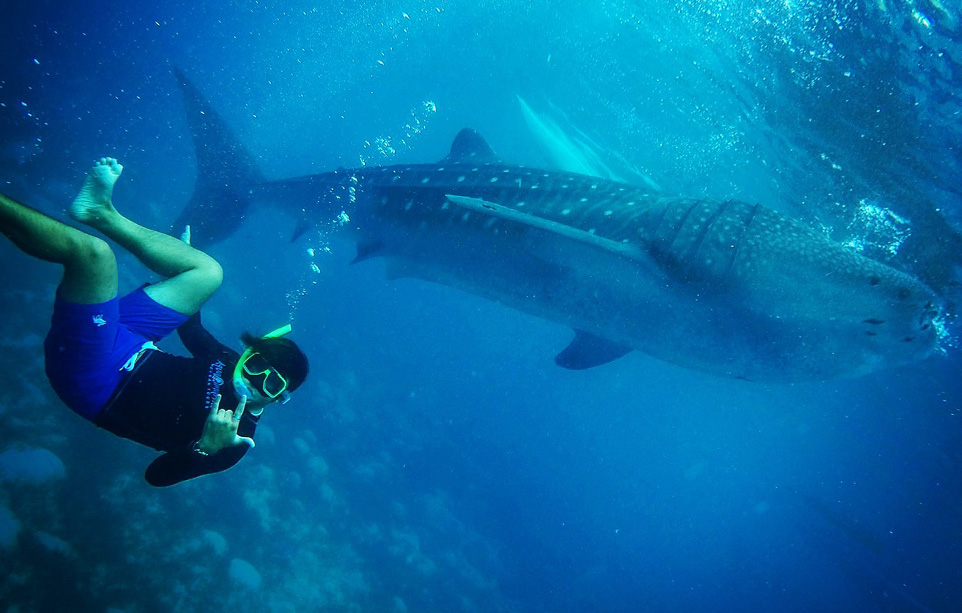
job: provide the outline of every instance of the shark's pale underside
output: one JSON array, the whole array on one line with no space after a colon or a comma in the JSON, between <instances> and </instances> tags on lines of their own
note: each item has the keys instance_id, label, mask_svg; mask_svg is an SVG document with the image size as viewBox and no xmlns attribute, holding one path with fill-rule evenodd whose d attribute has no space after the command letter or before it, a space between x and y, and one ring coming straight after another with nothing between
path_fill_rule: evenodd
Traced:
<instances>
[{"instance_id":1,"label":"shark's pale underside","mask_svg":"<svg viewBox=\"0 0 962 613\"><path fill-rule=\"evenodd\" d=\"M913 277L833 243L811 229L764 206L742 202L662 197L631 185L573 173L548 171L505 164L476 132L464 129L455 139L450 154L438 163L345 169L298 178L265 182L250 156L198 92L181 74L200 171L194 195L176 224L191 223L195 238L221 240L241 223L248 206L259 199L282 204L305 222L327 223L343 209L351 214L347 228L358 242L358 261L374 257L387 258L389 274L441 283L572 328L576 337L554 360L566 368L581 369L603 364L634 350L692 369L749 380L786 382L854 376L923 359L935 350L940 303L935 293Z\"/></svg>"}]
</instances>

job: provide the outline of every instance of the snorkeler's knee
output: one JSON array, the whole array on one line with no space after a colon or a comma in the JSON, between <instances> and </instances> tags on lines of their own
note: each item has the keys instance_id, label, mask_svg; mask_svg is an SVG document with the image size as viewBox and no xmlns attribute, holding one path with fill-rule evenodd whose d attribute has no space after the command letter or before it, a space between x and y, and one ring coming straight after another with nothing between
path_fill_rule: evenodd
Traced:
<instances>
[{"instance_id":1,"label":"snorkeler's knee","mask_svg":"<svg viewBox=\"0 0 962 613\"><path fill-rule=\"evenodd\" d=\"M73 253L74 262L89 269L116 269L116 258L112 249L108 243L102 239L84 233L80 233L76 240L76 244Z\"/></svg>"},{"instance_id":2,"label":"snorkeler's knee","mask_svg":"<svg viewBox=\"0 0 962 613\"><path fill-rule=\"evenodd\" d=\"M217 261L212 258L210 258L208 263L204 267L203 273L206 282L212 287L211 292L216 291L221 285L223 281L223 268Z\"/></svg>"},{"instance_id":3,"label":"snorkeler's knee","mask_svg":"<svg viewBox=\"0 0 962 613\"><path fill-rule=\"evenodd\" d=\"M205 262L196 268L190 276L190 284L195 295L204 295L204 299L208 298L218 290L223 281L223 270L220 264L212 258L207 258Z\"/></svg>"},{"instance_id":4,"label":"snorkeler's knee","mask_svg":"<svg viewBox=\"0 0 962 613\"><path fill-rule=\"evenodd\" d=\"M113 252L109 245L101 239L87 235L77 238L69 258L64 263L64 276L58 290L60 297L69 302L84 304L92 304L104 302L117 295L117 263Z\"/></svg>"}]
</instances>

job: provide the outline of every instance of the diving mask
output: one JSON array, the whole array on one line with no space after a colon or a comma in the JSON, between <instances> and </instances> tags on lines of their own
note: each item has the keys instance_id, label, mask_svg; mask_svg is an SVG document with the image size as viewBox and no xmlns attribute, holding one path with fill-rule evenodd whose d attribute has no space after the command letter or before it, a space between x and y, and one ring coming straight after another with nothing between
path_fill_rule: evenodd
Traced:
<instances>
[{"instance_id":1,"label":"diving mask","mask_svg":"<svg viewBox=\"0 0 962 613\"><path fill-rule=\"evenodd\" d=\"M236 393L249 399L253 397L255 391L246 375L250 377L260 377L259 389L256 389L261 395L272 400L280 399L281 404L288 402L290 397L287 391L288 385L287 379L271 366L263 356L249 346L241 355L234 369L232 381ZM264 339L281 337L292 331L292 326L288 324L263 336Z\"/></svg>"}]
</instances>

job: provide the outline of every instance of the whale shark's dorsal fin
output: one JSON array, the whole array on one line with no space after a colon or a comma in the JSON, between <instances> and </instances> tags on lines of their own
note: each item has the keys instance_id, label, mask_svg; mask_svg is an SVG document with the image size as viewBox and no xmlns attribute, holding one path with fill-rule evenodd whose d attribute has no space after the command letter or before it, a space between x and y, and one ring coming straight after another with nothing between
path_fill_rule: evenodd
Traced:
<instances>
[{"instance_id":1,"label":"whale shark's dorsal fin","mask_svg":"<svg viewBox=\"0 0 962 613\"><path fill-rule=\"evenodd\" d=\"M464 128L458 134L452 144L449 155L441 160L440 164L485 164L502 163L502 161L486 141L474 129Z\"/></svg>"},{"instance_id":2,"label":"whale shark's dorsal fin","mask_svg":"<svg viewBox=\"0 0 962 613\"><path fill-rule=\"evenodd\" d=\"M556 356L555 363L564 368L574 370L582 370L605 364L615 360L632 351L631 347L622 346L593 334L576 329L574 339L563 351Z\"/></svg>"}]
</instances>

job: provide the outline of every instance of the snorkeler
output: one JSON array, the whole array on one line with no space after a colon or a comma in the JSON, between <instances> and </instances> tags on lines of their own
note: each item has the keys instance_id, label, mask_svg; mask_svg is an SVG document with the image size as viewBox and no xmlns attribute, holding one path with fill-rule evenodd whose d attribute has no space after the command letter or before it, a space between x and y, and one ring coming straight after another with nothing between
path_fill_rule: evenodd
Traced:
<instances>
[{"instance_id":1,"label":"snorkeler","mask_svg":"<svg viewBox=\"0 0 962 613\"><path fill-rule=\"evenodd\" d=\"M286 402L308 375L308 361L296 344L282 336L290 331L290 325L258 338L245 333L241 338L246 348L241 355L216 341L202 326L198 311L222 283L222 269L215 259L174 237L137 225L118 212L112 202L113 186L124 168L113 158L103 158L90 171L69 212L71 217L111 238L164 280L155 284L147 284L119 298L117 264L109 244L0 194L0 231L26 254L64 266L64 276L57 290L51 329L44 343L46 372L53 389L68 407L105 430L164 452L146 469L145 478L153 486L167 486L205 474L222 471L236 464L254 444L253 435L264 408L273 402ZM179 357L160 351L154 344L176 329L193 358Z\"/></svg>"}]
</instances>

